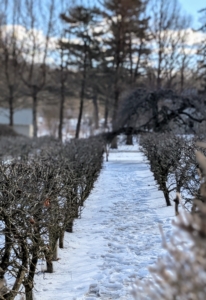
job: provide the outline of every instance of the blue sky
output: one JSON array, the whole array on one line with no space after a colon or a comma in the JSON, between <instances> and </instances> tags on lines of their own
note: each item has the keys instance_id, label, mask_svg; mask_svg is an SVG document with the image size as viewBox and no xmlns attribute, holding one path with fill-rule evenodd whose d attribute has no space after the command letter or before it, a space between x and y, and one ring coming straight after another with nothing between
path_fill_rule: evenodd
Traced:
<instances>
[{"instance_id":1,"label":"blue sky","mask_svg":"<svg viewBox=\"0 0 206 300\"><path fill-rule=\"evenodd\" d=\"M180 4L181 2L182 8L183 10L193 16L194 27L197 27L199 24L198 20L199 16L198 11L199 10L205 7L206 7L206 1L204 0L179 0Z\"/></svg>"}]
</instances>

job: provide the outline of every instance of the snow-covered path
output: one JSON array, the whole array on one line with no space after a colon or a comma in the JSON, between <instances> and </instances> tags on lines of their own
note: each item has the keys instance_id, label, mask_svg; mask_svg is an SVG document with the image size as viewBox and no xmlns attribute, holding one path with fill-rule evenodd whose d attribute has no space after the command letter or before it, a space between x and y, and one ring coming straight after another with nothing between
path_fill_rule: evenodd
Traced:
<instances>
[{"instance_id":1,"label":"snow-covered path","mask_svg":"<svg viewBox=\"0 0 206 300\"><path fill-rule=\"evenodd\" d=\"M81 219L76 220L73 234L66 233L65 249L59 250L59 261L55 263L55 274L40 274L36 276L35 295L37 300L65 300L74 299L78 300L113 299L132 299L130 293L133 281L137 278L143 278L148 275L148 266L155 262L158 256L163 254L161 247L161 237L159 231L159 224L161 224L166 235L171 233L171 218L174 214L173 208L165 206L162 192L158 191L148 165L144 162L143 155L139 152L110 153L109 162L106 162L94 189L85 204Z\"/></svg>"}]
</instances>

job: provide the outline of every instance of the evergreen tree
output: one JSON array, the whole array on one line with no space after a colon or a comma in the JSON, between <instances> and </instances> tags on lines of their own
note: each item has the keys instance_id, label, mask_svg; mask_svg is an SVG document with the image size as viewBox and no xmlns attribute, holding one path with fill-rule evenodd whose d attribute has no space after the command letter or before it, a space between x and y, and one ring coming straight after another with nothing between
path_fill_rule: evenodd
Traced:
<instances>
[{"instance_id":1,"label":"evergreen tree","mask_svg":"<svg viewBox=\"0 0 206 300\"><path fill-rule=\"evenodd\" d=\"M97 33L94 29L98 21L98 9L94 7L92 8L88 8L81 5L77 5L72 7L67 14L61 14L61 18L64 20L67 25L67 31L69 38L68 42L64 40L60 41L60 45L69 51L70 59L69 65L81 74L80 102L78 118L76 130L75 138L79 138L80 131L83 112L84 103L86 92L86 85L87 83L89 70L94 67L97 62L99 53L99 49L98 36L102 34L97 31Z\"/></svg>"},{"instance_id":2,"label":"evergreen tree","mask_svg":"<svg viewBox=\"0 0 206 300\"><path fill-rule=\"evenodd\" d=\"M106 51L105 55L110 58L109 63L114 72L113 89L114 95L112 123L113 129L117 127L116 120L117 112L119 105L119 101L122 85L125 81L125 76L130 77L130 83L135 81L139 73L140 64L140 56L148 52L143 42L147 36L148 18L144 17L146 6L146 2L139 0L104 0L104 10L102 13L104 20L108 26L108 32L104 39ZM112 147L116 149L116 141L114 141Z\"/></svg>"}]
</instances>

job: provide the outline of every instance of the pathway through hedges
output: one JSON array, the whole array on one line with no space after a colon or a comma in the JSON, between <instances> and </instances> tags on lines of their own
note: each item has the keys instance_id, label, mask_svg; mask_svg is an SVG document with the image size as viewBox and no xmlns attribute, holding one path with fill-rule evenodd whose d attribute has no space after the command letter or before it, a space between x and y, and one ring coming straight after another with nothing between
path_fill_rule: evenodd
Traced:
<instances>
[{"instance_id":1,"label":"pathway through hedges","mask_svg":"<svg viewBox=\"0 0 206 300\"><path fill-rule=\"evenodd\" d=\"M148 275L148 267L164 252L161 247L161 237L159 231L159 224L162 224L165 234L171 234L171 219L174 214L173 208L165 206L162 192L158 191L148 165L144 161L143 156L140 152L122 152L110 153L109 162L105 162L99 178L94 189L85 204L81 219L76 220L73 234L66 233L65 249L59 251L59 261L54 264L55 274L45 274L41 272L43 266L39 265L40 274L36 276L35 294L36 299L53 300L74 300L123 299L127 300L132 299L130 292L135 278L143 278Z\"/></svg>"}]
</instances>

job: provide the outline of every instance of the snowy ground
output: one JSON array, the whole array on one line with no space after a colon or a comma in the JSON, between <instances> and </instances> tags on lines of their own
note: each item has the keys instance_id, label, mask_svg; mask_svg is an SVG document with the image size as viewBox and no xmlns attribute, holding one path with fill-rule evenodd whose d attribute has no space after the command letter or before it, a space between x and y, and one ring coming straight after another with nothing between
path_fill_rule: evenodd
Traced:
<instances>
[{"instance_id":1,"label":"snowy ground","mask_svg":"<svg viewBox=\"0 0 206 300\"><path fill-rule=\"evenodd\" d=\"M109 156L109 162L105 162L103 169L93 191L86 201L81 219L76 220L73 234L66 233L65 249L59 250L59 261L54 263L55 273L51 274L39 272L35 280L35 299L52 300L66 300L73 299L79 300L112 299L129 300L133 298L130 293L133 281L137 278L143 278L148 276L148 267L156 261L159 256L163 255L159 225L161 224L167 237L171 232L171 221L174 215L174 207L165 207L165 202L161 191L158 191L148 165L136 146L132 152L124 152L125 148L118 152L112 152Z\"/></svg>"}]
</instances>

